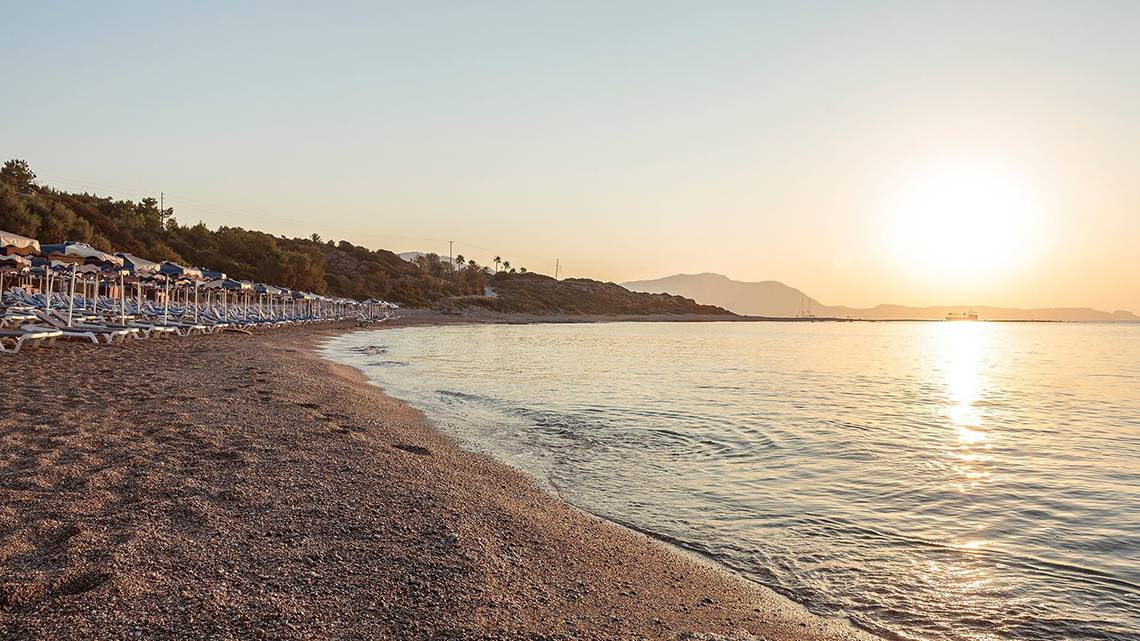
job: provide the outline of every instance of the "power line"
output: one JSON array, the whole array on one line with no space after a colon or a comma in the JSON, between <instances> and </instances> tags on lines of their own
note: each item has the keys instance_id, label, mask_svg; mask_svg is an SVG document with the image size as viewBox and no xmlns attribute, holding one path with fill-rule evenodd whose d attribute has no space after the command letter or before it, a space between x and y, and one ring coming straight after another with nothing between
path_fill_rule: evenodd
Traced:
<instances>
[{"instance_id":1,"label":"power line","mask_svg":"<svg viewBox=\"0 0 1140 641\"><path fill-rule=\"evenodd\" d=\"M240 216L258 221L303 226L311 226L313 222L230 206L182 195L176 192L170 194L173 209L188 209L190 214L203 213L215 216ZM414 242L449 244L449 258L453 258L455 245L464 246L492 256L503 252L471 242L430 237L419 237L354 229L349 230L354 239L370 238L375 239L403 240ZM153 198L153 190L140 189L109 185L103 183L64 177L51 179L55 182L70 183L85 189L94 188L136 196ZM160 210L165 211L164 203L166 195L165 191L159 191ZM556 273L560 270L556 261Z\"/></svg>"}]
</instances>

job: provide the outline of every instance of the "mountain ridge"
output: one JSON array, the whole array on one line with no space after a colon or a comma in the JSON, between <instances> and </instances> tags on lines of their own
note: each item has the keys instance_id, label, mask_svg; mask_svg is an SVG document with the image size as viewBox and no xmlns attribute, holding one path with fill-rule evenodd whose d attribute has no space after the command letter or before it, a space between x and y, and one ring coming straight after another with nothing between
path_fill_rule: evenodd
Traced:
<instances>
[{"instance_id":1,"label":"mountain ridge","mask_svg":"<svg viewBox=\"0 0 1140 641\"><path fill-rule=\"evenodd\" d=\"M1082 321L1140 321L1140 317L1126 310L1109 312L1086 307L1067 307L1025 308L971 305L910 306L886 303L866 308L826 305L799 289L774 280L756 281L737 281L713 271L693 274L676 274L662 278L623 282L622 286L633 291L652 293L667 293L691 298L699 303L718 306L742 315L776 317L796 317L810 314L816 317L849 318L871 320L940 320L950 312L960 312L973 309L984 319L995 320Z\"/></svg>"}]
</instances>

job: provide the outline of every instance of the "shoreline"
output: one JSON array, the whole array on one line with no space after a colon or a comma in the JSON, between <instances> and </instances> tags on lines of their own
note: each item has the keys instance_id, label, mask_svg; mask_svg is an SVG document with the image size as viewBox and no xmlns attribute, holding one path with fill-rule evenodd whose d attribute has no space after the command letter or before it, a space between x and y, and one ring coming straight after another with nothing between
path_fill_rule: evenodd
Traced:
<instances>
[{"instance_id":1,"label":"shoreline","mask_svg":"<svg viewBox=\"0 0 1140 641\"><path fill-rule=\"evenodd\" d=\"M315 354L315 344L356 327L301 328L251 336L212 336L102 348L67 344L10 358L0 428L0 636L22 638L294 638L679 639L695 633L746 639L876 639L842 621L817 617L770 590L650 537L584 512L545 492L527 474L466 449L433 427L421 412L384 394L358 371Z\"/></svg>"},{"instance_id":2,"label":"shoreline","mask_svg":"<svg viewBox=\"0 0 1140 641\"><path fill-rule=\"evenodd\" d=\"M782 317L706 314L587 314L583 315L562 313L546 314L508 313L474 310L456 313L446 313L424 308L407 308L400 311L404 314L386 325L390 326L467 324L478 323L490 324L585 323L630 322L669 322L692 323L714 322L745 323L929 323L961 322L937 318L914 318L882 319L827 317ZM1070 325L1119 325L1140 324L1138 320L1060 320L1038 319L980 319L971 323L1055 324Z\"/></svg>"}]
</instances>

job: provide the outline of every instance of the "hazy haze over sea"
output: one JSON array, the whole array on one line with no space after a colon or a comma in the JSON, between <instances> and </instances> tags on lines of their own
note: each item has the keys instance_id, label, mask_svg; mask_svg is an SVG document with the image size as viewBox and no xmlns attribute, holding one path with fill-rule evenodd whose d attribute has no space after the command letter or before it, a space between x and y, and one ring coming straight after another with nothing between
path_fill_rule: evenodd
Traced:
<instances>
[{"instance_id":1,"label":"hazy haze over sea","mask_svg":"<svg viewBox=\"0 0 1140 641\"><path fill-rule=\"evenodd\" d=\"M332 340L325 354L362 369L389 392L425 410L447 432L537 476L566 500L605 517L675 541L792 597L817 612L846 616L872 630L915 639L1139 639L1140 620L1140 325L941 323L625 323L621 324L425 327L350 334Z\"/></svg>"}]
</instances>

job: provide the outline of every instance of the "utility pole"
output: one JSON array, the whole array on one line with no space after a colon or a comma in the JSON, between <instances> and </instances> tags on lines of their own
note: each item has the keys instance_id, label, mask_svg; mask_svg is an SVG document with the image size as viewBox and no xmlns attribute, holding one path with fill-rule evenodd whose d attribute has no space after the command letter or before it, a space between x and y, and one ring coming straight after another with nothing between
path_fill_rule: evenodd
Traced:
<instances>
[{"instance_id":1,"label":"utility pole","mask_svg":"<svg viewBox=\"0 0 1140 641\"><path fill-rule=\"evenodd\" d=\"M555 280L558 280L559 271L560 263L559 265L559 260L560 259L556 258L555 275Z\"/></svg>"},{"instance_id":2,"label":"utility pole","mask_svg":"<svg viewBox=\"0 0 1140 641\"><path fill-rule=\"evenodd\" d=\"M451 267L452 271L454 271L453 246L453 241L449 241L449 264Z\"/></svg>"}]
</instances>

